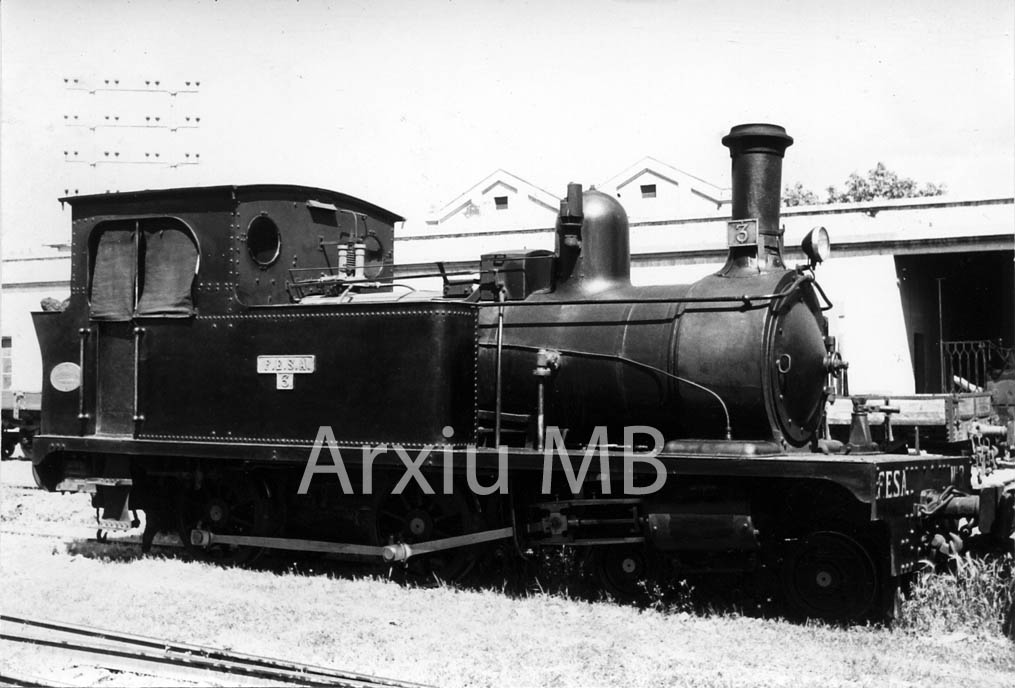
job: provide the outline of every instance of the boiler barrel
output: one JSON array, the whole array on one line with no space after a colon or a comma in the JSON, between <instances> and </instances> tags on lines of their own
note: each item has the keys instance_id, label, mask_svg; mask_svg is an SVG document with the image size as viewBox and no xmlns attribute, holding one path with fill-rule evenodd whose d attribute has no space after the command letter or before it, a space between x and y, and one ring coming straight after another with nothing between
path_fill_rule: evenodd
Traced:
<instances>
[{"instance_id":1,"label":"boiler barrel","mask_svg":"<svg viewBox=\"0 0 1015 688\"><path fill-rule=\"evenodd\" d=\"M640 288L622 287L596 294L597 304L568 304L550 295L535 295L526 301L539 306L505 306L503 361L503 411L516 414L534 414L537 396L536 353L543 348L561 352L560 368L547 380L547 425L570 427L575 433L598 425L621 426L628 424L650 425L672 432L678 419L672 413L676 382L667 375L673 371L673 352L670 345L674 337L678 308L676 303L609 303L642 298L680 298L689 287L681 285ZM496 354L497 308L482 308L480 320L479 408L495 409L494 386L486 383L496 377Z\"/></svg>"},{"instance_id":2,"label":"boiler barrel","mask_svg":"<svg viewBox=\"0 0 1015 688\"><path fill-rule=\"evenodd\" d=\"M824 379L824 348L822 327L808 285L776 303L760 299L746 306L737 299L748 289L752 296L774 293L793 284L795 272L774 272L756 276L747 288L742 280L710 276L692 285L619 288L596 294L605 303L568 305L543 295L545 306L505 306L502 402L505 413L533 414L537 399L536 354L540 348L560 351L561 366L548 382L546 424L567 427L580 434L597 426L652 425L667 438L725 438L727 408L733 439L769 439L783 435L791 444L805 444L819 421ZM480 323L480 380L495 379L497 308L483 308ZM479 408L495 408L493 385L480 384ZM672 303L610 303L611 301L670 298ZM680 303L684 297L731 298L707 303Z\"/></svg>"}]
</instances>

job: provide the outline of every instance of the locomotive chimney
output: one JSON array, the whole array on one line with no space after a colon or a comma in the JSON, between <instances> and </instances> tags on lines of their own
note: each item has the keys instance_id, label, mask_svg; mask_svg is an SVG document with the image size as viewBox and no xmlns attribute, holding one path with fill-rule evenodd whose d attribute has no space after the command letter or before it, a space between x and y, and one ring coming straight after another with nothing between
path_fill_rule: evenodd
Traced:
<instances>
[{"instance_id":1,"label":"locomotive chimney","mask_svg":"<svg viewBox=\"0 0 1015 688\"><path fill-rule=\"evenodd\" d=\"M783 268L782 251L782 231L780 227L781 183L782 161L785 151L794 142L782 126L767 124L741 124L733 127L721 142L729 148L732 161L732 220L728 226L728 238L729 254L726 266L721 274L728 274L746 269L752 272Z\"/></svg>"}]
</instances>

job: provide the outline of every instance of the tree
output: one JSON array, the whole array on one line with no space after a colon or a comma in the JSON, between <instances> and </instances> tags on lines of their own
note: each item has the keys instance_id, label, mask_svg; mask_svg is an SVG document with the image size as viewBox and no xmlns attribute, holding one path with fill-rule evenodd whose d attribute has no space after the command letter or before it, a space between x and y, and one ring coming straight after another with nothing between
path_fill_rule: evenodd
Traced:
<instances>
[{"instance_id":1,"label":"tree","mask_svg":"<svg viewBox=\"0 0 1015 688\"><path fill-rule=\"evenodd\" d=\"M795 206L820 204L821 202L817 194L807 189L799 182L791 187L787 186L783 192L783 205L789 207Z\"/></svg>"},{"instance_id":2,"label":"tree","mask_svg":"<svg viewBox=\"0 0 1015 688\"><path fill-rule=\"evenodd\" d=\"M878 162L875 168L870 170L865 177L853 172L846 181L844 190L840 192L835 186L827 187L825 203L843 203L868 201L876 199L890 199L935 196L943 195L947 189L944 184L925 183L921 188L913 179L900 177L897 173L888 169L883 163ZM793 186L785 188L783 205L790 206L820 203L816 194L804 188L799 182Z\"/></svg>"}]
</instances>

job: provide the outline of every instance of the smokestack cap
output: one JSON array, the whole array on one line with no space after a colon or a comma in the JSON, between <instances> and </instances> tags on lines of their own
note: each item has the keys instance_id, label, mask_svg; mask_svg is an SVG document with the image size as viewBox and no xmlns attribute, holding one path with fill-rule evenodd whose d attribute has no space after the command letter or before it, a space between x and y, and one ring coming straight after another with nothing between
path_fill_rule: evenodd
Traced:
<instances>
[{"instance_id":1,"label":"smokestack cap","mask_svg":"<svg viewBox=\"0 0 1015 688\"><path fill-rule=\"evenodd\" d=\"M777 125L761 123L751 123L733 126L728 135L722 138L721 143L730 148L731 157L747 153L764 153L777 155L782 158L786 148L793 144L793 138L787 134L784 127Z\"/></svg>"}]
</instances>

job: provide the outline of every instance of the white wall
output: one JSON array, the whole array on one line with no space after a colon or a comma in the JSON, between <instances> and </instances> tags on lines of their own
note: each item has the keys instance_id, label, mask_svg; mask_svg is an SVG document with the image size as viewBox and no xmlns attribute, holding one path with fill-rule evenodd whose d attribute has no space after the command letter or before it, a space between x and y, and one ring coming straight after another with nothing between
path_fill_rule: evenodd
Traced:
<instances>
[{"instance_id":1,"label":"white wall","mask_svg":"<svg viewBox=\"0 0 1015 688\"><path fill-rule=\"evenodd\" d=\"M442 235L483 231L553 227L559 207L546 201L537 201L533 197L537 192L523 184L506 181L492 181L488 187L478 189L466 200L460 201L457 206L444 211L446 215L436 227ZM506 197L508 207L500 210L494 201L498 197Z\"/></svg>"},{"instance_id":2,"label":"white wall","mask_svg":"<svg viewBox=\"0 0 1015 688\"><path fill-rule=\"evenodd\" d=\"M817 279L835 306L827 314L830 334L837 337L840 350L848 364L849 385L851 394L913 394L915 390L912 363L894 260L892 255L836 258L832 258L817 269Z\"/></svg>"}]
</instances>

